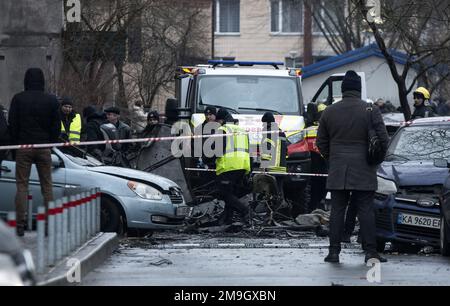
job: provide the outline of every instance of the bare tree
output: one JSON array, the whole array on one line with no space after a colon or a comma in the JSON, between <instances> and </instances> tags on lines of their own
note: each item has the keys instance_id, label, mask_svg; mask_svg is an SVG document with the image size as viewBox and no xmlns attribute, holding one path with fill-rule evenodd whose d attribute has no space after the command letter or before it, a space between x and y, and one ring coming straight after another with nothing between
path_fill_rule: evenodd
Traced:
<instances>
[{"instance_id":1,"label":"bare tree","mask_svg":"<svg viewBox=\"0 0 450 306\"><path fill-rule=\"evenodd\" d=\"M368 29L359 10L352 4L352 0L324 0L320 1L306 0L304 4L311 5L313 13L312 16L313 18L315 31L321 32L330 46L336 54L341 54L354 49L359 48L365 45L369 39L368 34Z\"/></svg>"},{"instance_id":2,"label":"bare tree","mask_svg":"<svg viewBox=\"0 0 450 306\"><path fill-rule=\"evenodd\" d=\"M179 65L194 64L203 61L206 56L205 46L209 47L207 33L203 28L205 18L202 15L201 9L186 2L158 1L154 1L150 10L146 11L142 18L142 47L141 60L139 64L131 67L127 73L131 81L130 83L137 88L139 96L139 100L148 107L152 107L156 96L161 91L171 91L176 69Z\"/></svg>"},{"instance_id":3,"label":"bare tree","mask_svg":"<svg viewBox=\"0 0 450 306\"><path fill-rule=\"evenodd\" d=\"M326 0L324 1L312 1L316 7L313 16L315 23L336 53L342 53L366 45L373 36L391 71L392 76L398 87L399 99L406 120L410 120L411 112L407 96L419 82L433 92L441 87L450 78L449 65L450 43L450 3L446 0L398 0L380 1L383 24L376 24L368 15L367 0L349 0L344 2L336 0ZM406 62L402 71L398 70L394 60L394 48L406 53ZM411 84L406 84L407 77L412 68L417 73Z\"/></svg>"},{"instance_id":4,"label":"bare tree","mask_svg":"<svg viewBox=\"0 0 450 306\"><path fill-rule=\"evenodd\" d=\"M183 64L191 58L204 57L204 52L200 45L205 45L205 38L201 36L204 30L200 28L203 22L200 18L201 10L188 1L152 0L83 0L81 24L69 25L64 34L64 70L61 78L59 91L74 97L80 107L95 103L100 107L114 94L116 105L125 110L129 109L130 101L138 101L151 107L157 93L172 81L177 65Z\"/></svg>"},{"instance_id":5,"label":"bare tree","mask_svg":"<svg viewBox=\"0 0 450 306\"><path fill-rule=\"evenodd\" d=\"M367 10L363 0L353 0L354 5L358 8L373 33L376 42L388 64L393 78L398 87L400 103L406 120L411 119L411 111L407 99L407 95L416 85L419 79L432 91L450 76L448 70L448 54L450 54L450 34L448 30L450 26L450 3L446 0L430 0L426 1L406 0L384 1L381 10L384 24L377 24L368 20ZM398 71L394 61L392 51L389 46L403 50L407 56L403 71ZM409 70L414 67L417 73L412 83L407 87L406 80ZM444 74L436 77L436 72L444 70Z\"/></svg>"}]
</instances>

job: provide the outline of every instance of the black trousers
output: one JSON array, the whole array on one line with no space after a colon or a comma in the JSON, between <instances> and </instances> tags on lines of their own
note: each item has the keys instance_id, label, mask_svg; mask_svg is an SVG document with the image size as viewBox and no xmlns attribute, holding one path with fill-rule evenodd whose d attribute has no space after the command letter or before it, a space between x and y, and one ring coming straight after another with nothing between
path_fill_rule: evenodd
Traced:
<instances>
[{"instance_id":1,"label":"black trousers","mask_svg":"<svg viewBox=\"0 0 450 306\"><path fill-rule=\"evenodd\" d=\"M351 201L350 202L350 203L347 210L345 218L345 224L344 233L347 235L351 235L353 232L355 228L356 223L356 219L358 211L358 204Z\"/></svg>"},{"instance_id":2,"label":"black trousers","mask_svg":"<svg viewBox=\"0 0 450 306\"><path fill-rule=\"evenodd\" d=\"M326 197L327 192L326 188L326 184L327 178L325 177L313 177L310 179L311 193L311 197L308 209L310 213L317 208L324 209L321 205L322 200ZM311 156L311 172L317 174L324 174L328 173L328 168L326 160L318 154L312 151Z\"/></svg>"},{"instance_id":3,"label":"black trousers","mask_svg":"<svg viewBox=\"0 0 450 306\"><path fill-rule=\"evenodd\" d=\"M335 251L340 252L341 248L341 240L344 229L344 217L349 201L353 202L352 204L357 206L357 212L360 223L362 240L365 244L365 249L367 253L376 253L376 234L375 219L373 205L374 191L362 191L340 190L331 190L331 201L330 232L329 236L330 242L330 251Z\"/></svg>"},{"instance_id":4,"label":"black trousers","mask_svg":"<svg viewBox=\"0 0 450 306\"><path fill-rule=\"evenodd\" d=\"M245 174L245 170L239 170L235 171L229 171L217 176L217 185L219 192L219 197L225 202L224 213L222 220L223 222L228 224L232 222L233 212L236 211L240 214L242 218L246 217L248 213L249 209L245 204L241 202L237 196L237 186L242 180Z\"/></svg>"}]
</instances>

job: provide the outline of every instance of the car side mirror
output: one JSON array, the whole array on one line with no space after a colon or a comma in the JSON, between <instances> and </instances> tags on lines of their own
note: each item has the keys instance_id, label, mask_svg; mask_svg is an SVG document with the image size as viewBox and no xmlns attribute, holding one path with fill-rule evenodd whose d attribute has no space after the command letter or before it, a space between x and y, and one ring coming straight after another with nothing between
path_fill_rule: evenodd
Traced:
<instances>
[{"instance_id":1,"label":"car side mirror","mask_svg":"<svg viewBox=\"0 0 450 306\"><path fill-rule=\"evenodd\" d=\"M51 154L51 163L53 168L58 168L62 166L62 162L59 157L55 154Z\"/></svg>"},{"instance_id":2,"label":"car side mirror","mask_svg":"<svg viewBox=\"0 0 450 306\"><path fill-rule=\"evenodd\" d=\"M434 166L440 168L450 168L450 163L445 159L434 159Z\"/></svg>"}]
</instances>

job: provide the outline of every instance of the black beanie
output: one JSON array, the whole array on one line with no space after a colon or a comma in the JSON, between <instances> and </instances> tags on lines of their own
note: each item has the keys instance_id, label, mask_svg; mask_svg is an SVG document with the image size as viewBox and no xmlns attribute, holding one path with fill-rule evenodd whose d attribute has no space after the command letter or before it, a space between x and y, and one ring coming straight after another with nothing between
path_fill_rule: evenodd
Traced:
<instances>
[{"instance_id":1,"label":"black beanie","mask_svg":"<svg viewBox=\"0 0 450 306\"><path fill-rule=\"evenodd\" d=\"M73 106L73 102L71 98L67 97L62 97L61 100L61 106L68 105Z\"/></svg>"},{"instance_id":2,"label":"black beanie","mask_svg":"<svg viewBox=\"0 0 450 306\"><path fill-rule=\"evenodd\" d=\"M216 108L212 106L207 106L204 111L205 116L209 114L211 114L216 115L217 113Z\"/></svg>"},{"instance_id":3,"label":"black beanie","mask_svg":"<svg viewBox=\"0 0 450 306\"><path fill-rule=\"evenodd\" d=\"M83 110L83 116L84 118L88 118L92 115L96 113L96 108L94 106L90 105L86 107Z\"/></svg>"},{"instance_id":4,"label":"black beanie","mask_svg":"<svg viewBox=\"0 0 450 306\"><path fill-rule=\"evenodd\" d=\"M147 121L151 119L154 119L159 121L159 113L156 111L152 111L148 113L147 117Z\"/></svg>"},{"instance_id":5,"label":"black beanie","mask_svg":"<svg viewBox=\"0 0 450 306\"><path fill-rule=\"evenodd\" d=\"M356 91L361 92L361 79L359 75L354 71L352 70L348 70L350 71L347 71L342 82L341 88L342 92L343 93L347 91Z\"/></svg>"},{"instance_id":6,"label":"black beanie","mask_svg":"<svg viewBox=\"0 0 450 306\"><path fill-rule=\"evenodd\" d=\"M219 109L216 116L216 120L224 120L226 122L233 122L233 118L230 113L226 109L222 108L220 109Z\"/></svg>"},{"instance_id":7,"label":"black beanie","mask_svg":"<svg viewBox=\"0 0 450 306\"><path fill-rule=\"evenodd\" d=\"M274 116L272 112L266 112L262 117L261 121L263 122L270 123L275 122L275 120Z\"/></svg>"}]
</instances>

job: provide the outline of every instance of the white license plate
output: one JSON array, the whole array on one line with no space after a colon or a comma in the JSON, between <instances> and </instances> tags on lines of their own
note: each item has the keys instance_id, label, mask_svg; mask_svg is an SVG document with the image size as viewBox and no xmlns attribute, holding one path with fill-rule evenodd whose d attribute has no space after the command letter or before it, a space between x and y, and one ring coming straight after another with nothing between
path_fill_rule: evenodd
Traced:
<instances>
[{"instance_id":1,"label":"white license plate","mask_svg":"<svg viewBox=\"0 0 450 306\"><path fill-rule=\"evenodd\" d=\"M403 213L399 213L397 220L397 224L402 224L429 228L440 229L440 218L437 218L424 216L408 214Z\"/></svg>"},{"instance_id":2,"label":"white license plate","mask_svg":"<svg viewBox=\"0 0 450 306\"><path fill-rule=\"evenodd\" d=\"M181 207L177 207L176 210L176 216L188 216L190 212L191 207L185 206Z\"/></svg>"}]
</instances>

